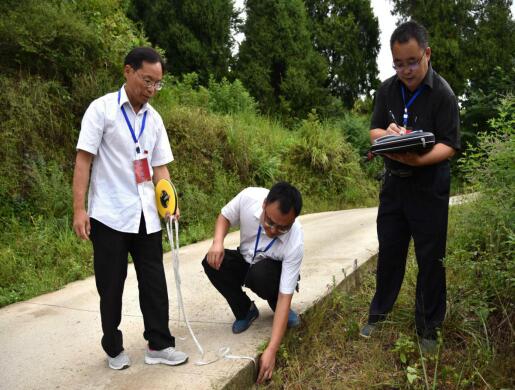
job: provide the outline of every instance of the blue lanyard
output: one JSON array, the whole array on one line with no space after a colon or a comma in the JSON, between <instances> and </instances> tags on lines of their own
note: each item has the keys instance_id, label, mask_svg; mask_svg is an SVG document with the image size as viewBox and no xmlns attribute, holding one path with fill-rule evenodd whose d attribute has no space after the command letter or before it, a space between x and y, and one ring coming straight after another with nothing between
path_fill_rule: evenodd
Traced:
<instances>
[{"instance_id":1,"label":"blue lanyard","mask_svg":"<svg viewBox=\"0 0 515 390\"><path fill-rule=\"evenodd\" d=\"M146 119L148 111L145 111L142 123L138 137L136 138L134 130L130 122L126 112L122 104L121 109L121 110L124 116L127 125L130 131L132 137L135 144L138 144L138 142L145 128L146 123ZM120 102L121 92L121 88L118 92L118 105ZM140 151L140 150L139 146L136 147L136 151L139 155Z\"/></svg>"},{"instance_id":2,"label":"blue lanyard","mask_svg":"<svg viewBox=\"0 0 515 390\"><path fill-rule=\"evenodd\" d=\"M401 90L404 107L403 122L403 126L406 128L408 124L408 108L412 105L414 101L420 94L423 90L425 86L425 84L416 90L414 94L408 102L406 105L405 98L405 91L404 86L405 85L401 84Z\"/></svg>"},{"instance_id":3,"label":"blue lanyard","mask_svg":"<svg viewBox=\"0 0 515 390\"><path fill-rule=\"evenodd\" d=\"M255 245L254 254L252 259L254 260L255 257L257 253L262 252L267 252L274 243L276 241L277 237L276 237L268 244L264 250L257 250L260 238L261 231L262 229L261 225L259 225Z\"/></svg>"}]
</instances>

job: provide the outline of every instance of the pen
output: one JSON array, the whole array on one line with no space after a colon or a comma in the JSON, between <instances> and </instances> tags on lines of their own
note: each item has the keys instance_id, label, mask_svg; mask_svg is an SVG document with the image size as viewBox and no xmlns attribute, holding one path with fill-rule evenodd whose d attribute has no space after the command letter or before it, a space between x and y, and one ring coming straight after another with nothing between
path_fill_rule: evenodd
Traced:
<instances>
[{"instance_id":1,"label":"pen","mask_svg":"<svg viewBox=\"0 0 515 390\"><path fill-rule=\"evenodd\" d=\"M394 115L392 111L390 110L389 109L389 114L391 118L395 124L400 129L400 134L403 135L405 134L403 130L402 130L398 124Z\"/></svg>"},{"instance_id":2,"label":"pen","mask_svg":"<svg viewBox=\"0 0 515 390\"><path fill-rule=\"evenodd\" d=\"M391 118L397 127L399 127L399 126L393 113L390 109L389 111L389 114Z\"/></svg>"}]
</instances>

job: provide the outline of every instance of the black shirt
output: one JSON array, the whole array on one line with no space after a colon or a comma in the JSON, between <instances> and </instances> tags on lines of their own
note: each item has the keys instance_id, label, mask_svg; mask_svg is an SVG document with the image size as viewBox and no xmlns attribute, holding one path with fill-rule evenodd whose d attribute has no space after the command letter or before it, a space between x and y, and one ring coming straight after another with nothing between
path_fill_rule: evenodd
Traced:
<instances>
[{"instance_id":1,"label":"black shirt","mask_svg":"<svg viewBox=\"0 0 515 390\"><path fill-rule=\"evenodd\" d=\"M408 109L408 128L432 132L435 136L436 143L442 143L458 150L460 149L459 124L459 109L456 97L448 83L429 66L426 75L419 88L424 86L421 92L415 99ZM403 122L404 106L401 89L402 83L399 78L395 75L382 83L376 93L370 129L385 129L393 122L388 111L392 110L398 124L402 126ZM385 158L386 167L397 168L408 167L404 164ZM406 104L407 104L415 92L411 92L404 86Z\"/></svg>"}]
</instances>

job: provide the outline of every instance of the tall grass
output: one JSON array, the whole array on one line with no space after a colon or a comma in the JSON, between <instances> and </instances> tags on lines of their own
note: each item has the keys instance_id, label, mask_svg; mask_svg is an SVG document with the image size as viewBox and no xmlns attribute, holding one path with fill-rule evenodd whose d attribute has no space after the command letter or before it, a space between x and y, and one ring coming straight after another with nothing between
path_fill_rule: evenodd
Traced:
<instances>
[{"instance_id":1,"label":"tall grass","mask_svg":"<svg viewBox=\"0 0 515 390\"><path fill-rule=\"evenodd\" d=\"M373 271L363 278L361 286L351 294L336 287L328 297L308 311L303 317L303 327L288 334L279 353L278 368L268 389L354 389L375 388L452 389L506 389L515 387L515 301L515 263L514 259L515 223L515 140L514 136L515 104L513 97L506 97L499 108L499 117L492 121L498 132L481 136L478 147L470 148L460 164L466 175L471 190L479 191L480 195L469 203L451 208L449 223L448 254L445 263L447 270L447 314L439 339L438 353L434 355L423 355L414 328L414 304L417 274L417 265L411 248L404 283L393 311L369 341L358 336L359 327L367 320L368 306L374 291L375 279Z\"/></svg>"}]
</instances>

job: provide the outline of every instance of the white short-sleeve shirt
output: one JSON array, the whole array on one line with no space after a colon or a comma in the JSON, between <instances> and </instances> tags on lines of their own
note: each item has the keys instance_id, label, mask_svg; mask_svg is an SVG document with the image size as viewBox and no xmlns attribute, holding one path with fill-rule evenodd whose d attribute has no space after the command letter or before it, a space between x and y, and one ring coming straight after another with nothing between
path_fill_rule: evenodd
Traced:
<instances>
[{"instance_id":1,"label":"white short-sleeve shirt","mask_svg":"<svg viewBox=\"0 0 515 390\"><path fill-rule=\"evenodd\" d=\"M161 226L155 201L155 189L152 181L136 184L134 169L135 158L147 157L151 176L153 175L152 167L164 165L174 160L168 137L161 117L149 103L144 104L137 114L133 110L123 86L119 91L105 95L92 102L83 117L77 148L94 155L88 195L88 215L119 232L138 233L142 211L146 222L146 230L148 234L159 231ZM137 138L140 132L144 115L147 111L146 125L139 141L140 154L136 150L136 146L121 110L122 104Z\"/></svg>"},{"instance_id":2,"label":"white short-sleeve shirt","mask_svg":"<svg viewBox=\"0 0 515 390\"><path fill-rule=\"evenodd\" d=\"M262 205L270 190L264 188L250 187L242 191L226 205L221 209L221 214L228 219L232 227L240 226L240 244L239 249L245 260L250 264L255 263L263 259L268 258L282 262L282 270L279 291L284 294L293 294L297 283L304 252L303 230L300 223L297 219L288 233L279 235L271 247L265 252L259 252L266 248L272 240L266 234L262 227L259 241L258 250L254 258L254 252L262 211Z\"/></svg>"}]
</instances>

